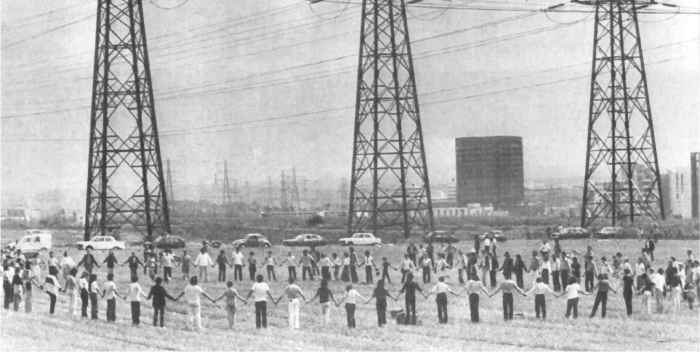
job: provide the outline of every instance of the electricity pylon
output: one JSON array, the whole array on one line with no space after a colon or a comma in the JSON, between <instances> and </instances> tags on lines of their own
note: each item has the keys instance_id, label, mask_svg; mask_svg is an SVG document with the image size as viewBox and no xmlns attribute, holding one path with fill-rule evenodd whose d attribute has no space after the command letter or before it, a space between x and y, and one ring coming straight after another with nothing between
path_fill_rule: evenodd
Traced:
<instances>
[{"instance_id":1,"label":"electricity pylon","mask_svg":"<svg viewBox=\"0 0 700 352\"><path fill-rule=\"evenodd\" d=\"M576 3L595 6L594 40L590 94L586 164L581 214L581 226L588 226L597 222L606 222L613 226L633 223L640 218L656 220L664 218L663 201L651 108L649 100L647 80L638 21L638 10L654 3L649 1L623 0L576 1Z\"/></svg>"},{"instance_id":2,"label":"electricity pylon","mask_svg":"<svg viewBox=\"0 0 700 352\"><path fill-rule=\"evenodd\" d=\"M163 232L170 232L170 223L157 126L142 4L142 0L98 0L92 96L84 236L86 240L96 235L105 235L127 223L144 232L148 240Z\"/></svg>"},{"instance_id":3,"label":"electricity pylon","mask_svg":"<svg viewBox=\"0 0 700 352\"><path fill-rule=\"evenodd\" d=\"M352 165L350 185L347 232L370 230L376 234L380 231L393 228L400 229L405 237L418 230L423 231L433 229L433 218L428 171L426 162L417 91L406 14L406 4L404 0L363 0L358 65Z\"/></svg>"}]
</instances>

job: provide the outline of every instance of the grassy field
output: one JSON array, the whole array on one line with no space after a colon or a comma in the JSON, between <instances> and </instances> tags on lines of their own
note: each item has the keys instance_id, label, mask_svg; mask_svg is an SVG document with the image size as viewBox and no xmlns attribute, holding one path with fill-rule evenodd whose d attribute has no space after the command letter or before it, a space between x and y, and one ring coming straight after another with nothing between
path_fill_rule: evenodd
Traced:
<instances>
[{"instance_id":1,"label":"grassy field","mask_svg":"<svg viewBox=\"0 0 700 352\"><path fill-rule=\"evenodd\" d=\"M564 316L565 298L548 298L548 320L543 322L534 319L534 298L515 296L515 314L524 313L511 322L503 323L500 295L481 299L481 324L470 323L466 297L450 297L449 306L450 323L438 326L434 299L418 298L419 327L390 324L382 329L376 329L376 317L373 304L361 305L356 313L358 328L352 331L345 328L345 314L341 308L334 308L330 326L321 326L318 303L302 305L302 330L294 331L288 330L286 304L283 299L278 306L269 306L268 317L270 328L261 331L254 328L254 311L252 305L240 305L235 330L227 330L225 311L208 303L204 304L203 313L205 332L198 333L185 330L185 306L180 302L168 303L165 329L155 328L149 325L152 312L148 304L142 307L142 323L141 327L131 327L128 302L117 301L117 325L104 322L105 301L100 301L100 321L70 320L66 313L67 297L60 296L55 316L48 316L47 296L35 290L33 314L3 311L0 315L1 350L212 350L529 350L673 350L696 351L700 348L699 317L697 309L691 312L685 304L680 313L646 316L640 312L639 299L635 298L634 315L628 319L624 313L624 305L621 295L612 295L608 303L608 317L588 319L594 296L584 296L580 304L579 320L566 320ZM638 254L642 243L634 240L591 242L597 255L610 255L619 251L632 258ZM660 241L657 248L657 264L672 255L683 258L686 249L698 249L698 241ZM500 244L499 255L505 251L526 255L538 245L535 241L515 240ZM388 246L371 249L376 259L386 256L396 265L403 246ZM62 251L65 245L77 240L78 234L61 232L55 235L55 252ZM273 294L278 296L282 291L287 269L277 268L280 281L271 283ZM586 241L561 242L564 250L585 250ZM220 283L210 282L202 285L212 295L219 295L225 287ZM117 270L117 283L123 293L126 288L128 269ZM165 286L172 293L179 293L185 284L181 279ZM300 283L306 294L311 295L318 285L318 281ZM2 244L19 236L19 232L3 231ZM238 290L247 295L251 282L235 283ZM332 281L331 288L338 295L343 291L344 283ZM321 249L327 253L343 253L344 248L332 246ZM287 252L287 248L274 246L272 250L279 258ZM358 284L359 293L369 295L372 287ZM151 284L147 277L141 277L141 283L147 291ZM65 247L75 259L79 257L78 251L73 248ZM456 273L449 271L449 281L456 285ZM390 309L401 307L401 300L389 303ZM129 254L128 250L116 254L122 261ZM191 254L199 248L193 243L188 246ZM394 293L400 288L395 282L389 289ZM400 278L398 272L391 272L396 282ZM256 256L261 260L263 252L256 249ZM98 260L104 257L104 253L97 253ZM210 279L215 277L215 271L210 271ZM102 270L100 281L106 276ZM459 245L464 248L471 243Z\"/></svg>"}]
</instances>

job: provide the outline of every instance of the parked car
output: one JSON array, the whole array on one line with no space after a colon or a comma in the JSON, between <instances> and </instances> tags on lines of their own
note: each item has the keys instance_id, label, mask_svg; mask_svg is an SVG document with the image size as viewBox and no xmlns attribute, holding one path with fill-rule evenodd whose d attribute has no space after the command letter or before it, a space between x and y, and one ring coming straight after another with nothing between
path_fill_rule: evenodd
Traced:
<instances>
[{"instance_id":1,"label":"parked car","mask_svg":"<svg viewBox=\"0 0 700 352\"><path fill-rule=\"evenodd\" d=\"M102 250L121 249L125 249L126 246L124 241L118 241L112 236L95 236L88 241L81 241L77 242L77 248L81 250L84 249Z\"/></svg>"},{"instance_id":2,"label":"parked car","mask_svg":"<svg viewBox=\"0 0 700 352\"><path fill-rule=\"evenodd\" d=\"M153 244L156 248L161 249L174 249L183 248L187 245L184 239L178 236L170 235L165 236L160 236L154 240Z\"/></svg>"},{"instance_id":3,"label":"parked car","mask_svg":"<svg viewBox=\"0 0 700 352\"><path fill-rule=\"evenodd\" d=\"M217 249L222 247L223 245L223 243L219 241L211 241L210 245L212 246L210 247Z\"/></svg>"},{"instance_id":4,"label":"parked car","mask_svg":"<svg viewBox=\"0 0 700 352\"><path fill-rule=\"evenodd\" d=\"M506 236L504 235L502 231L498 230L494 230L483 233L482 235L479 236L479 237L481 241L485 240L487 237L495 239L498 242L503 242L507 240Z\"/></svg>"},{"instance_id":5,"label":"parked car","mask_svg":"<svg viewBox=\"0 0 700 352\"><path fill-rule=\"evenodd\" d=\"M339 240L340 244L345 245L379 245L382 243L381 239L376 237L371 233L355 233L350 237L340 238Z\"/></svg>"},{"instance_id":6,"label":"parked car","mask_svg":"<svg viewBox=\"0 0 700 352\"><path fill-rule=\"evenodd\" d=\"M590 233L587 229L580 227L565 227L551 234L551 239L585 239L590 237Z\"/></svg>"},{"instance_id":7,"label":"parked car","mask_svg":"<svg viewBox=\"0 0 700 352\"><path fill-rule=\"evenodd\" d=\"M232 242L233 248L246 247L253 247L251 248L260 247L271 247L271 243L264 235L257 233L250 233L252 234L247 234L241 239L236 240Z\"/></svg>"},{"instance_id":8,"label":"parked car","mask_svg":"<svg viewBox=\"0 0 700 352\"><path fill-rule=\"evenodd\" d=\"M50 250L52 247L52 233L48 231L44 230L30 229L25 232L26 233L19 241L15 249L21 250L25 255L38 253L40 251Z\"/></svg>"},{"instance_id":9,"label":"parked car","mask_svg":"<svg viewBox=\"0 0 700 352\"><path fill-rule=\"evenodd\" d=\"M459 241L455 236L451 234L446 231L431 231L426 234L423 239L425 243L455 243Z\"/></svg>"},{"instance_id":10,"label":"parked car","mask_svg":"<svg viewBox=\"0 0 700 352\"><path fill-rule=\"evenodd\" d=\"M301 234L289 239L283 240L282 244L285 246L306 246L306 247L327 245L328 243L322 236L315 234Z\"/></svg>"},{"instance_id":11,"label":"parked car","mask_svg":"<svg viewBox=\"0 0 700 352\"><path fill-rule=\"evenodd\" d=\"M602 228L595 233L595 237L599 239L609 239L618 237L622 234L623 228L618 226L608 226Z\"/></svg>"}]
</instances>

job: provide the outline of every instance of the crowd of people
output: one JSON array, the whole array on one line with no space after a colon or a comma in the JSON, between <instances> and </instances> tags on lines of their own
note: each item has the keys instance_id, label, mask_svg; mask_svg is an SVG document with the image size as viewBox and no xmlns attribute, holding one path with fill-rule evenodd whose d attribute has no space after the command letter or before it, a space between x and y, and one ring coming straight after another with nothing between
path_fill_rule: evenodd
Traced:
<instances>
[{"instance_id":1,"label":"crowd of people","mask_svg":"<svg viewBox=\"0 0 700 352\"><path fill-rule=\"evenodd\" d=\"M397 323L417 324L416 298L435 296L438 324L448 323L448 295L468 297L471 322L479 322L479 299L501 294L504 321L512 320L514 313L514 294L534 297L535 317L542 320L547 318L547 296L566 297L566 318L578 318L578 305L581 295L595 295L590 317L595 316L600 307L601 318L606 316L608 296L621 291L628 316L633 314L633 297L641 296L641 314L680 312L683 299L691 310L700 288L700 266L690 249L683 261L672 257L661 265L654 258L655 242L649 238L636 259L617 253L610 258L595 255L590 245L582 254L575 250L564 251L558 241L543 240L526 261L520 254L499 253L497 240L491 238L481 239L476 236L472 248L464 252L452 244L436 246L408 244L397 266L387 256L376 262L369 250L358 253L352 246L342 253L322 253L315 248L304 250L298 259L292 251L277 259L269 249L259 263L253 250L246 255L237 247L229 256L223 249L213 258L209 253L214 250L204 244L194 259L185 249L178 257L170 250L157 251L151 246L146 246L141 258L134 251L121 263L112 250L99 262L88 248L77 262L65 251L60 259L51 251L47 257L26 258L20 251L5 251L2 255L4 308L32 312L33 292L38 289L47 295L50 315L55 313L57 298L62 293L67 296L67 311L70 318L99 319L100 299L106 302L106 321L115 323L117 298L129 303L132 324L140 325L141 303L150 300L153 311L153 325L164 327L166 300L177 301L183 299L187 308L187 328L202 330L202 298L209 300L214 306L225 310L229 328L234 328L238 300L246 304L253 299L256 328L267 328L268 303L276 305L285 297L287 302L289 326L299 330L301 303L320 302L321 324L330 324L331 305L344 305L348 329L356 327L355 313L358 305L375 301L378 327L387 324L387 300L404 296L403 310L396 312ZM216 282L226 284L219 296L207 293L200 283L209 281L209 269L218 269ZM278 279L277 270L286 266L288 283L278 297L274 295L268 283ZM173 269L179 266L182 279L188 283L179 294L171 294L164 285L174 280ZM301 280L320 281L317 291L308 300L298 283L297 268L301 269ZM115 281L115 270L128 266L130 281L126 287L119 287ZM240 295L233 282L252 281L248 295ZM148 293L142 288L139 278L140 268L151 281ZM389 289L394 271L400 274L400 287L393 293ZM328 286L331 281L343 281L344 293L334 292ZM356 289L361 285L371 286L371 294L365 297ZM524 285L527 272L535 279L531 285ZM228 281L226 269L233 269L233 279ZM245 278L242 271L247 267L249 276ZM107 273L97 273L103 265ZM364 281L359 277L364 270ZM217 303L223 299L223 308Z\"/></svg>"}]
</instances>

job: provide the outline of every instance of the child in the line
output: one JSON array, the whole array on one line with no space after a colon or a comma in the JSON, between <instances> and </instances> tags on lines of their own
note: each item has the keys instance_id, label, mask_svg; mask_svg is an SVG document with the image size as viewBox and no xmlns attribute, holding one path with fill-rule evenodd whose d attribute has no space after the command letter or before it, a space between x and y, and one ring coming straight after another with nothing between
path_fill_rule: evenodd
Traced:
<instances>
[{"instance_id":1,"label":"child in the line","mask_svg":"<svg viewBox=\"0 0 700 352\"><path fill-rule=\"evenodd\" d=\"M270 280L276 281L276 277L275 266L277 265L277 261L273 255L272 251L268 251L268 255L265 259L264 263L266 267L266 274L267 272L268 281L272 281Z\"/></svg>"},{"instance_id":2,"label":"child in the line","mask_svg":"<svg viewBox=\"0 0 700 352\"><path fill-rule=\"evenodd\" d=\"M431 279L430 274L431 274L432 262L431 258L426 255L421 258L422 276L423 282L424 284L429 283Z\"/></svg>"},{"instance_id":3,"label":"child in the line","mask_svg":"<svg viewBox=\"0 0 700 352\"><path fill-rule=\"evenodd\" d=\"M445 276L440 276L436 285L430 290L429 294L436 294L436 302L437 306L438 318L440 324L445 324L448 322L447 305L447 293L450 293L457 297L459 295L453 291L445 281Z\"/></svg>"},{"instance_id":4,"label":"child in the line","mask_svg":"<svg viewBox=\"0 0 700 352\"><path fill-rule=\"evenodd\" d=\"M300 261L302 268L302 280L306 280L307 274L309 275L311 281L312 280L313 282L313 273L312 268L314 260L308 251L309 250L304 250L301 259L300 257Z\"/></svg>"},{"instance_id":5,"label":"child in the line","mask_svg":"<svg viewBox=\"0 0 700 352\"><path fill-rule=\"evenodd\" d=\"M87 272L83 272L80 279L78 280L80 293L81 307L81 318L87 318L88 316L87 312L89 301L89 275Z\"/></svg>"},{"instance_id":6,"label":"child in the line","mask_svg":"<svg viewBox=\"0 0 700 352\"><path fill-rule=\"evenodd\" d=\"M65 286L65 291L69 298L68 307L68 312L70 317L73 318L77 315L77 305L79 294L79 283L76 277L77 269L71 268L68 273L66 277Z\"/></svg>"},{"instance_id":7,"label":"child in the line","mask_svg":"<svg viewBox=\"0 0 700 352\"><path fill-rule=\"evenodd\" d=\"M696 286L693 280L688 280L685 285L684 290L689 307L690 310L693 310L693 305L696 298Z\"/></svg>"},{"instance_id":8,"label":"child in the line","mask_svg":"<svg viewBox=\"0 0 700 352\"><path fill-rule=\"evenodd\" d=\"M315 295L307 301L307 303L311 302L318 296L321 307L322 319L323 325L328 325L330 320L330 300L332 300L337 306L337 302L334 297L331 291L328 287L328 281L322 278L321 284L317 291Z\"/></svg>"},{"instance_id":9,"label":"child in the line","mask_svg":"<svg viewBox=\"0 0 700 352\"><path fill-rule=\"evenodd\" d=\"M14 275L14 270L9 265L5 264L3 267L3 282L4 304L4 309L9 310L14 296L12 283L12 279Z\"/></svg>"},{"instance_id":10,"label":"child in the line","mask_svg":"<svg viewBox=\"0 0 700 352\"><path fill-rule=\"evenodd\" d=\"M216 262L218 266L218 281L221 282L225 282L226 280L226 267L231 265L226 255L224 250L221 250L219 254L216 259Z\"/></svg>"},{"instance_id":11,"label":"child in the line","mask_svg":"<svg viewBox=\"0 0 700 352\"><path fill-rule=\"evenodd\" d=\"M367 298L363 297L358 291L353 288L351 284L346 285L346 293L341 300L336 303L336 306L340 306L341 302L346 302L345 307L346 311L346 315L348 328L356 328L355 314L356 306L358 302L358 299L367 300Z\"/></svg>"},{"instance_id":12,"label":"child in the line","mask_svg":"<svg viewBox=\"0 0 700 352\"><path fill-rule=\"evenodd\" d=\"M389 273L389 269L398 270L398 268L393 266L388 260L387 257L383 257L382 260L382 274L381 279L388 283L391 283L391 281Z\"/></svg>"},{"instance_id":13,"label":"child in the line","mask_svg":"<svg viewBox=\"0 0 700 352\"><path fill-rule=\"evenodd\" d=\"M288 255L283 261L280 265L287 265L288 273L288 278L296 280L296 259L292 252L288 252Z\"/></svg>"},{"instance_id":14,"label":"child in the line","mask_svg":"<svg viewBox=\"0 0 700 352\"><path fill-rule=\"evenodd\" d=\"M116 322L116 297L124 299L117 291L117 287L113 280L115 276L111 273L107 275L107 281L103 285L102 297L106 298L107 306L107 310L106 314L107 318L107 322Z\"/></svg>"},{"instance_id":15,"label":"child in the line","mask_svg":"<svg viewBox=\"0 0 700 352\"><path fill-rule=\"evenodd\" d=\"M364 258L363 265L365 268L366 282L364 283L368 284L372 284L373 282L373 272L376 268L376 265L373 258L370 253L368 250L364 252Z\"/></svg>"},{"instance_id":16,"label":"child in the line","mask_svg":"<svg viewBox=\"0 0 700 352\"><path fill-rule=\"evenodd\" d=\"M329 281L331 280L331 272L330 270L333 265L332 261L326 254L322 254L321 258L319 262L319 265L321 269L321 275L322 279Z\"/></svg>"},{"instance_id":17,"label":"child in the line","mask_svg":"<svg viewBox=\"0 0 700 352\"><path fill-rule=\"evenodd\" d=\"M255 280L256 268L257 261L255 257L254 256L254 252L251 251L249 254L248 263L248 268L249 272L250 280L253 281Z\"/></svg>"},{"instance_id":18,"label":"child in the line","mask_svg":"<svg viewBox=\"0 0 700 352\"><path fill-rule=\"evenodd\" d=\"M480 280L475 271L467 274L467 281L465 285L465 291L468 295L469 299L470 314L471 322L475 323L479 322L479 294L482 293L488 297L489 293L486 288L482 281Z\"/></svg>"},{"instance_id":19,"label":"child in the line","mask_svg":"<svg viewBox=\"0 0 700 352\"><path fill-rule=\"evenodd\" d=\"M579 294L589 295L589 293L581 289L581 288L576 279L577 278L571 277L565 290L567 298L567 304L565 317L568 318L573 317L575 320L578 316L578 310Z\"/></svg>"},{"instance_id":20,"label":"child in the line","mask_svg":"<svg viewBox=\"0 0 700 352\"><path fill-rule=\"evenodd\" d=\"M17 267L14 274L12 278L12 282L11 283L13 287L13 307L14 311L18 311L21 303L23 299L23 285L22 280L20 275L20 271L19 267Z\"/></svg>"},{"instance_id":21,"label":"child in the line","mask_svg":"<svg viewBox=\"0 0 700 352\"><path fill-rule=\"evenodd\" d=\"M88 288L91 310L91 319L96 320L98 319L98 300L99 288L97 280L97 274L89 274L89 284Z\"/></svg>"},{"instance_id":22,"label":"child in the line","mask_svg":"<svg viewBox=\"0 0 700 352\"><path fill-rule=\"evenodd\" d=\"M528 295L534 292L535 296L535 306L536 318L540 319L540 314L543 321L546 319L546 305L545 294L549 293L555 296L555 297L559 297L548 285L543 282L541 277L537 277L535 283L531 289L525 293Z\"/></svg>"},{"instance_id":23,"label":"child in the line","mask_svg":"<svg viewBox=\"0 0 700 352\"><path fill-rule=\"evenodd\" d=\"M390 295L390 293L385 289L383 280L378 280L375 288L371 297L367 299L365 303L369 303L373 297L376 299L376 310L377 314L378 326L381 327L387 323L386 319L386 315L387 303L386 298L389 297L395 301L398 299L395 297Z\"/></svg>"},{"instance_id":24,"label":"child in the line","mask_svg":"<svg viewBox=\"0 0 700 352\"><path fill-rule=\"evenodd\" d=\"M608 294L608 291L611 291L616 294L617 292L612 288L608 279L608 274L600 274L598 277L598 283L593 287L598 289L595 299L591 314L590 315L591 318L595 316L597 309L599 304L601 304L601 317L605 318L606 314L606 310Z\"/></svg>"},{"instance_id":25,"label":"child in the line","mask_svg":"<svg viewBox=\"0 0 700 352\"><path fill-rule=\"evenodd\" d=\"M61 287L58 280L55 276L58 272L57 268L49 271L49 275L45 279L44 285L42 289L48 294L50 302L49 313L54 315L56 302L59 291Z\"/></svg>"},{"instance_id":26,"label":"child in the line","mask_svg":"<svg viewBox=\"0 0 700 352\"><path fill-rule=\"evenodd\" d=\"M634 278L630 268L625 267L623 270L623 275L622 279L623 287L623 296L625 303L627 317L632 315L632 300L634 289Z\"/></svg>"},{"instance_id":27,"label":"child in the line","mask_svg":"<svg viewBox=\"0 0 700 352\"><path fill-rule=\"evenodd\" d=\"M401 294L405 294L405 304L406 324L410 324L415 325L417 321L416 310L416 304L415 300L417 292L420 292L426 299L428 295L425 295L419 285L413 281L413 273L407 273L406 281L398 293L397 296Z\"/></svg>"},{"instance_id":28,"label":"child in the line","mask_svg":"<svg viewBox=\"0 0 700 352\"><path fill-rule=\"evenodd\" d=\"M27 261L25 264L25 268L22 273L22 277L24 292L24 303L25 313L31 313L32 309L32 292L33 286L37 286L36 279L32 266L31 262Z\"/></svg>"},{"instance_id":29,"label":"child in the line","mask_svg":"<svg viewBox=\"0 0 700 352\"><path fill-rule=\"evenodd\" d=\"M228 280L227 285L227 289L217 298L213 301L215 302L223 298L226 298L225 308L227 315L229 329L233 329L235 321L235 317L236 309L235 300L238 299L247 304L247 300L241 297L238 292L233 286L233 282Z\"/></svg>"},{"instance_id":30,"label":"child in the line","mask_svg":"<svg viewBox=\"0 0 700 352\"><path fill-rule=\"evenodd\" d=\"M337 282L340 278L340 270L342 266L342 260L338 255L337 253L333 253L331 257L332 258L333 266L333 279Z\"/></svg>"},{"instance_id":31,"label":"child in the line","mask_svg":"<svg viewBox=\"0 0 700 352\"><path fill-rule=\"evenodd\" d=\"M155 285L152 286L146 299L152 299L153 315L153 326L156 326L158 321L160 322L160 327L164 327L164 309L166 304L165 297L176 302L176 298L174 298L170 295L168 293L162 285L163 279L158 276L155 281Z\"/></svg>"},{"instance_id":32,"label":"child in the line","mask_svg":"<svg viewBox=\"0 0 700 352\"><path fill-rule=\"evenodd\" d=\"M141 298L147 298L147 296L139 284L137 278L132 277L129 285L128 292L128 299L130 302L131 307L132 325L140 325L140 314Z\"/></svg>"}]
</instances>

